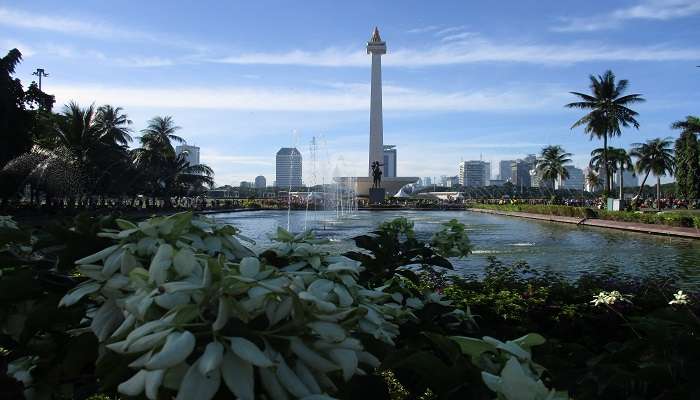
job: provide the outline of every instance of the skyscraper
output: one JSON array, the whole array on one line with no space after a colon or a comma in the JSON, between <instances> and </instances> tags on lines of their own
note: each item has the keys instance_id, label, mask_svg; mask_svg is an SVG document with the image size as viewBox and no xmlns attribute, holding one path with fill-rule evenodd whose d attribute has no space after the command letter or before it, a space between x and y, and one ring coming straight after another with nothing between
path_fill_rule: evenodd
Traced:
<instances>
[{"instance_id":1,"label":"skyscraper","mask_svg":"<svg viewBox=\"0 0 700 400\"><path fill-rule=\"evenodd\" d=\"M189 162L190 165L200 165L200 148L197 146L183 144L176 146L175 150L177 156L184 154L185 159Z\"/></svg>"},{"instance_id":2,"label":"skyscraper","mask_svg":"<svg viewBox=\"0 0 700 400\"><path fill-rule=\"evenodd\" d=\"M511 163L511 181L516 187L521 188L529 188L531 185L531 178L530 173L531 167L530 163L523 160L516 160Z\"/></svg>"},{"instance_id":3,"label":"skyscraper","mask_svg":"<svg viewBox=\"0 0 700 400\"><path fill-rule=\"evenodd\" d=\"M557 178L556 187L558 189L569 189L584 190L585 182L584 176L584 172L582 169L571 166L564 166L568 173L570 177L562 181L561 178Z\"/></svg>"},{"instance_id":4,"label":"skyscraper","mask_svg":"<svg viewBox=\"0 0 700 400\"><path fill-rule=\"evenodd\" d=\"M264 176L260 175L255 178L255 187L259 189L265 189L266 187L266 179Z\"/></svg>"},{"instance_id":5,"label":"skyscraper","mask_svg":"<svg viewBox=\"0 0 700 400\"><path fill-rule=\"evenodd\" d=\"M499 178L505 182L507 181L511 181L512 179L512 168L511 166L514 161L515 160L503 160L499 162Z\"/></svg>"},{"instance_id":6,"label":"skyscraper","mask_svg":"<svg viewBox=\"0 0 700 400\"><path fill-rule=\"evenodd\" d=\"M459 184L466 187L482 187L487 185L490 177L490 163L478 160L474 160L470 161L464 161L459 164Z\"/></svg>"},{"instance_id":7,"label":"skyscraper","mask_svg":"<svg viewBox=\"0 0 700 400\"><path fill-rule=\"evenodd\" d=\"M384 177L397 177L397 166L396 168L397 160L397 151L395 145L383 145L383 151Z\"/></svg>"},{"instance_id":8,"label":"skyscraper","mask_svg":"<svg viewBox=\"0 0 700 400\"><path fill-rule=\"evenodd\" d=\"M302 186L302 154L295 148L281 148L276 155L276 186L280 188L298 188Z\"/></svg>"}]
</instances>

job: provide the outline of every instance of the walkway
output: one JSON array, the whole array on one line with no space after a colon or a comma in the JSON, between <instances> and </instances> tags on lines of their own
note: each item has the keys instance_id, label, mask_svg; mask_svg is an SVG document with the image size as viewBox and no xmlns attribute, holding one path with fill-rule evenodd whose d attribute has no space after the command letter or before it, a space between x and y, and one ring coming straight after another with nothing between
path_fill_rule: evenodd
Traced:
<instances>
[{"instance_id":1,"label":"walkway","mask_svg":"<svg viewBox=\"0 0 700 400\"><path fill-rule=\"evenodd\" d=\"M569 217L529 213L519 212L508 212L484 209L467 208L468 211L507 216L511 216L546 221L591 226L643 233L659 235L680 237L694 239L700 239L700 229L683 227L676 227L664 225L648 224L598 219L582 219L574 217Z\"/></svg>"}]
</instances>

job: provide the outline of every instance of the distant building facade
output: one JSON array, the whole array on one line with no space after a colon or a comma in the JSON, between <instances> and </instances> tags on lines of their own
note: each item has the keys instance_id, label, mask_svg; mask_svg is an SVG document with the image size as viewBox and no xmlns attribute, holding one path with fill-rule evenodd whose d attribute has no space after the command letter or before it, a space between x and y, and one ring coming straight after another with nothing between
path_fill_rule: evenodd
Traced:
<instances>
[{"instance_id":1,"label":"distant building facade","mask_svg":"<svg viewBox=\"0 0 700 400\"><path fill-rule=\"evenodd\" d=\"M191 166L200 164L200 148L197 146L183 144L176 146L175 150L177 156L183 154L185 158Z\"/></svg>"},{"instance_id":2,"label":"distant building facade","mask_svg":"<svg viewBox=\"0 0 700 400\"><path fill-rule=\"evenodd\" d=\"M264 176L260 175L255 178L255 188L260 189L265 189L267 185L266 183L266 179Z\"/></svg>"},{"instance_id":3,"label":"distant building facade","mask_svg":"<svg viewBox=\"0 0 700 400\"><path fill-rule=\"evenodd\" d=\"M250 188L252 187L252 183L248 181L241 181L239 187L239 188L243 189L244 188Z\"/></svg>"},{"instance_id":4,"label":"distant building facade","mask_svg":"<svg viewBox=\"0 0 700 400\"><path fill-rule=\"evenodd\" d=\"M288 188L290 187L297 188L302 186L302 154L295 148L281 148L276 155L276 186L282 188Z\"/></svg>"},{"instance_id":5,"label":"distant building facade","mask_svg":"<svg viewBox=\"0 0 700 400\"><path fill-rule=\"evenodd\" d=\"M397 150L395 145L383 145L383 155L384 173L383 177L397 177Z\"/></svg>"},{"instance_id":6,"label":"distant building facade","mask_svg":"<svg viewBox=\"0 0 700 400\"><path fill-rule=\"evenodd\" d=\"M499 179L505 181L511 181L512 173L512 164L515 160L503 160L499 162Z\"/></svg>"},{"instance_id":7,"label":"distant building facade","mask_svg":"<svg viewBox=\"0 0 700 400\"><path fill-rule=\"evenodd\" d=\"M464 161L459 164L459 171L458 175L460 185L467 187L481 187L486 186L490 179L486 179L490 177L490 163L478 160L473 160L471 161Z\"/></svg>"},{"instance_id":8,"label":"distant building facade","mask_svg":"<svg viewBox=\"0 0 700 400\"><path fill-rule=\"evenodd\" d=\"M531 165L527 162L523 160L516 160L511 163L511 183L518 188L527 188L531 187L531 177L530 175Z\"/></svg>"},{"instance_id":9,"label":"distant building facade","mask_svg":"<svg viewBox=\"0 0 700 400\"><path fill-rule=\"evenodd\" d=\"M623 184L625 188L630 187L635 187L639 186L639 182L638 177L633 171L624 171L622 176ZM620 173L618 170L613 176L613 186L618 187L619 189L620 181Z\"/></svg>"},{"instance_id":10,"label":"distant building facade","mask_svg":"<svg viewBox=\"0 0 700 400\"><path fill-rule=\"evenodd\" d=\"M586 185L584 173L584 169L577 168L574 166L565 166L569 176L568 178L563 180L560 178L557 179L556 186L557 189L565 189L584 190Z\"/></svg>"}]
</instances>

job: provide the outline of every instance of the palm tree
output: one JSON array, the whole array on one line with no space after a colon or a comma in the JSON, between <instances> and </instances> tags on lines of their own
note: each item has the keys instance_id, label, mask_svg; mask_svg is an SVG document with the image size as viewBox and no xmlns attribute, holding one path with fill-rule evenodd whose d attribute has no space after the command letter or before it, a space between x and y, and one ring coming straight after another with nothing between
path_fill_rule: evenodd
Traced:
<instances>
[{"instance_id":1,"label":"palm tree","mask_svg":"<svg viewBox=\"0 0 700 400\"><path fill-rule=\"evenodd\" d=\"M588 187L592 189L592 191L595 191L600 185L600 179L599 175L592 169L589 169L585 177L586 183Z\"/></svg>"},{"instance_id":2,"label":"palm tree","mask_svg":"<svg viewBox=\"0 0 700 400\"><path fill-rule=\"evenodd\" d=\"M675 144L676 170L676 186L680 195L688 201L688 205L692 207L694 202L700 195L700 150L697 137L700 132L700 118L692 116L687 116L685 120L675 122L670 126L674 129L680 129L681 133Z\"/></svg>"},{"instance_id":3,"label":"palm tree","mask_svg":"<svg viewBox=\"0 0 700 400\"><path fill-rule=\"evenodd\" d=\"M175 150L172 145L172 141L179 143L186 143L182 137L176 135L175 132L181 128L175 125L171 116L162 117L158 116L148 121L147 127L141 131L143 135L140 139L142 147L148 149L161 152L166 157L175 157Z\"/></svg>"},{"instance_id":4,"label":"palm tree","mask_svg":"<svg viewBox=\"0 0 700 400\"><path fill-rule=\"evenodd\" d=\"M585 132L589 134L591 138L595 137L603 139L603 164L607 173L605 181L605 194L609 193L611 179L610 166L608 162L607 145L609 137L622 135L621 128L632 126L638 129L640 125L634 117L639 114L628 107L628 105L645 101L640 94L623 95L629 85L627 79L616 82L614 73L608 69L602 76L589 75L591 95L577 92L569 92L583 101L568 103L565 107L589 110L591 111L573 124L572 129L581 126L585 126Z\"/></svg>"},{"instance_id":5,"label":"palm tree","mask_svg":"<svg viewBox=\"0 0 700 400\"><path fill-rule=\"evenodd\" d=\"M554 184L557 178L566 179L569 177L569 173L565 166L567 164L571 162L571 153L567 153L561 146L555 145L550 145L542 149L540 156L536 162L536 168L544 180L551 180L552 185L552 189L554 189Z\"/></svg>"},{"instance_id":6,"label":"palm tree","mask_svg":"<svg viewBox=\"0 0 700 400\"><path fill-rule=\"evenodd\" d=\"M660 208L660 176L667 174L672 175L674 170L675 161L671 147L672 143L672 138L668 137L663 139L659 138L649 140L644 143L635 143L630 154L637 159L635 166L638 173L646 173L640 187L637 198L641 195L642 189L650 173L654 173L657 178L657 208Z\"/></svg>"},{"instance_id":7,"label":"palm tree","mask_svg":"<svg viewBox=\"0 0 700 400\"><path fill-rule=\"evenodd\" d=\"M700 118L693 116L686 116L686 120L678 121L674 122L671 126L672 129L678 129L684 132L688 132L698 134L700 134Z\"/></svg>"},{"instance_id":8,"label":"palm tree","mask_svg":"<svg viewBox=\"0 0 700 400\"><path fill-rule=\"evenodd\" d=\"M85 108L81 108L80 105L74 102L70 102L64 109L55 127L55 137L57 141L56 146L63 147L69 151L77 162L82 165L87 164L90 155L99 147L100 139L100 134L95 125L95 109L93 104Z\"/></svg>"},{"instance_id":9,"label":"palm tree","mask_svg":"<svg viewBox=\"0 0 700 400\"><path fill-rule=\"evenodd\" d=\"M589 168L594 171L600 178L600 173L605 174L607 170L605 167L605 159L604 161L605 149L603 148L596 148L590 153L591 157L589 164Z\"/></svg>"},{"instance_id":10,"label":"palm tree","mask_svg":"<svg viewBox=\"0 0 700 400\"><path fill-rule=\"evenodd\" d=\"M613 172L619 172L619 199L622 200L623 198L624 178L623 177L625 171L630 171L634 172L634 165L630 156L626 150L622 148L608 148L608 154Z\"/></svg>"},{"instance_id":11,"label":"palm tree","mask_svg":"<svg viewBox=\"0 0 700 400\"><path fill-rule=\"evenodd\" d=\"M114 143L121 146L127 146L132 140L130 135L131 130L128 126L132 124L132 121L128 119L127 115L122 113L123 109L120 107L114 107L110 105L103 105L97 109L96 115L94 121L95 127L100 133L102 140L107 143Z\"/></svg>"},{"instance_id":12,"label":"palm tree","mask_svg":"<svg viewBox=\"0 0 700 400\"><path fill-rule=\"evenodd\" d=\"M163 179L163 183L165 187L167 195L172 194L183 195L201 191L204 185L211 187L214 183L213 176L214 172L209 166L202 164L191 165L185 155L181 154L174 158L168 161Z\"/></svg>"},{"instance_id":13,"label":"palm tree","mask_svg":"<svg viewBox=\"0 0 700 400\"><path fill-rule=\"evenodd\" d=\"M173 165L177 163L177 157L171 141L182 143L186 141L174 133L181 128L174 124L173 118L168 116L164 117L157 116L149 120L147 128L141 131L143 134L139 139L141 143L141 147L134 150L133 155L134 162L137 167L145 171L145 175L149 177L150 190L153 195L160 194L164 195L166 203L169 203L169 196L173 186L169 180L172 175Z\"/></svg>"}]
</instances>

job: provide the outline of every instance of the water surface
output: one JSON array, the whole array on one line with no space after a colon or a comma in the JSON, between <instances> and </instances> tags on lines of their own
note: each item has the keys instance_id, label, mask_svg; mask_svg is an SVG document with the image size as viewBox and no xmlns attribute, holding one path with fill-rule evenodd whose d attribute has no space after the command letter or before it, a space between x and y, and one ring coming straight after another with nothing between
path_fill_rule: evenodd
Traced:
<instances>
[{"instance_id":1,"label":"water surface","mask_svg":"<svg viewBox=\"0 0 700 400\"><path fill-rule=\"evenodd\" d=\"M504 262L524 261L536 268L548 268L574 278L585 272L593 272L616 267L621 273L642 276L654 273L674 273L680 276L684 287L700 289L700 242L687 239L664 237L584 226L577 226L464 211L421 211L399 210L395 211L360 211L351 216L337 217L335 212L315 212L293 211L288 215L287 211L256 211L216 214L212 216L218 220L231 223L241 229L245 235L256 240L256 246L260 248L270 244L269 233L280 227L287 228L288 220L292 231L297 232L307 229L313 229L317 236L332 239L334 248L341 251L352 248L353 244L350 238L366 233L376 228L383 221L402 216L414 221L418 237L428 238L445 222L453 218L466 224L473 247L473 254L466 259L452 261L460 273L481 275L490 255Z\"/></svg>"}]
</instances>

